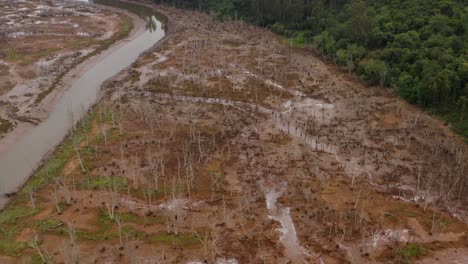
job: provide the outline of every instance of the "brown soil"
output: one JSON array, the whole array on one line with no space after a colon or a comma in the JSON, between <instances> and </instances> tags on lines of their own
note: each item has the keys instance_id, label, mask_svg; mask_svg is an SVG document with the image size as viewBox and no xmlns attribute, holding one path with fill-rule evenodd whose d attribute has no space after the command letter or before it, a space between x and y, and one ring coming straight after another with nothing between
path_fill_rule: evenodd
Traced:
<instances>
[{"instance_id":1,"label":"brown soil","mask_svg":"<svg viewBox=\"0 0 468 264\"><path fill-rule=\"evenodd\" d=\"M105 96L86 120L89 128L77 136L79 157L85 168L85 173L75 152L61 169L58 180L49 181L36 190L37 214L18 219L15 224L21 228L13 237L21 242L32 229L40 236L42 252L57 262L73 259L81 263L194 263L391 263L464 261L467 253L466 194L466 144L441 123L379 88L366 87L327 65L306 50L291 50L278 37L267 31L239 22L218 22L203 14L164 7L157 7L172 19L172 32L163 43L141 57L133 66L108 83ZM40 228L30 222L48 219L54 223L50 229ZM20 250L17 258L26 261L34 256L34 250ZM13 205L29 208L32 203L21 195ZM12 254L0 247L0 254ZM12 227L9 222L0 227Z\"/></svg>"}]
</instances>

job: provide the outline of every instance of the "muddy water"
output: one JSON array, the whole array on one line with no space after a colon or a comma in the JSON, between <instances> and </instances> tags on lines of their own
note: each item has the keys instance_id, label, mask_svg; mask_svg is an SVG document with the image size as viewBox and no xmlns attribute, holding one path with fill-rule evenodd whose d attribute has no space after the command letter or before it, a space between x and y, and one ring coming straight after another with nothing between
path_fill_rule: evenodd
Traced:
<instances>
[{"instance_id":1,"label":"muddy water","mask_svg":"<svg viewBox=\"0 0 468 264\"><path fill-rule=\"evenodd\" d=\"M304 247L300 245L293 220L291 216L289 207L284 207L277 203L277 199L282 196L283 192L285 192L287 187L285 182L269 182L261 181L260 185L265 194L266 206L269 212L269 217L274 220L280 223L281 227L279 230L281 234L280 239L285 249L285 256L293 263L307 263L306 257L313 257L313 255Z\"/></svg>"},{"instance_id":2,"label":"muddy water","mask_svg":"<svg viewBox=\"0 0 468 264\"><path fill-rule=\"evenodd\" d=\"M59 100L46 120L32 129L11 148L0 157L0 209L8 201L4 194L14 192L24 183L48 152L54 149L64 138L71 127L73 122L80 119L91 106L98 100L101 84L134 62L138 55L152 46L164 36L166 28L166 19L149 8L138 5L110 0L93 0L88 2L120 8L136 14L146 22L146 28L143 33L137 34L89 69L78 78L74 80L70 87Z\"/></svg>"}]
</instances>

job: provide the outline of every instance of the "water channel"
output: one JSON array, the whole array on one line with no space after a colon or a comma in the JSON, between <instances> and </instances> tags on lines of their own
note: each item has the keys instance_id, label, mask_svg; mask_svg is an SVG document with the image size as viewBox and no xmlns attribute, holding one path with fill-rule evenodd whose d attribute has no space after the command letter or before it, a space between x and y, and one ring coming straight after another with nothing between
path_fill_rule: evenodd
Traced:
<instances>
[{"instance_id":1,"label":"water channel","mask_svg":"<svg viewBox=\"0 0 468 264\"><path fill-rule=\"evenodd\" d=\"M4 207L8 199L5 194L15 192L33 173L47 154L54 150L66 136L73 124L71 120L80 120L86 112L99 98L102 83L133 63L140 54L151 47L165 36L167 19L150 8L136 4L111 0L90 0L91 3L119 8L135 14L145 21L145 28L142 33L136 34L119 44L118 48L88 69L79 77L74 80L69 89L66 90L53 108L46 120L30 130L10 149L0 157L0 209Z\"/></svg>"}]
</instances>

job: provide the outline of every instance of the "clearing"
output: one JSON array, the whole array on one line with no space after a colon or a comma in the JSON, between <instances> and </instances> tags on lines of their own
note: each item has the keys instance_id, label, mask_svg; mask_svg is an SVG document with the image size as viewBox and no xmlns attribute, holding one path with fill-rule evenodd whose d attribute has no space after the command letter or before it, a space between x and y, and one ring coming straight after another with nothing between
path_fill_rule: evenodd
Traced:
<instances>
[{"instance_id":1,"label":"clearing","mask_svg":"<svg viewBox=\"0 0 468 264\"><path fill-rule=\"evenodd\" d=\"M13 263L52 259L58 263L319 263L371 263L380 262L403 263L411 262L432 263L467 262L467 223L468 181L466 171L468 161L466 144L439 121L398 99L386 90L365 86L323 62L307 50L292 48L271 32L240 22L219 22L204 14L165 7L157 8L170 18L169 33L164 42L141 56L132 67L114 78L105 88L106 95L0 215L0 263Z\"/></svg>"}]
</instances>

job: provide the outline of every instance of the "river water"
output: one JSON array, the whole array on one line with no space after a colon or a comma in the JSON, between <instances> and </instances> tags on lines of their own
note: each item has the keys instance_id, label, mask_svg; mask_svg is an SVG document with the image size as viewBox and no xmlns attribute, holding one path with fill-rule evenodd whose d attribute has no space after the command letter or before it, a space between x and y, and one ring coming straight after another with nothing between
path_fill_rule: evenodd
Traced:
<instances>
[{"instance_id":1,"label":"river water","mask_svg":"<svg viewBox=\"0 0 468 264\"><path fill-rule=\"evenodd\" d=\"M88 2L124 9L137 15L146 22L146 27L143 33L137 35L130 40L121 45L115 50L82 74L79 78L74 80L69 89L65 91L52 110L47 119L32 129L0 158L0 209L4 207L8 199L4 194L16 191L28 178L36 167L40 164L42 159L62 141L72 126L72 120L80 120L89 108L99 99L99 93L102 83L133 63L140 54L151 47L165 35L167 19L149 8L135 4L120 2L113 0L92 0Z\"/></svg>"}]
</instances>

